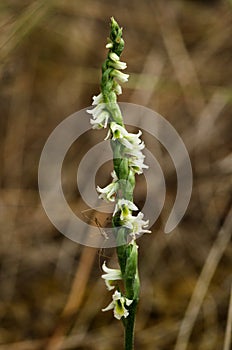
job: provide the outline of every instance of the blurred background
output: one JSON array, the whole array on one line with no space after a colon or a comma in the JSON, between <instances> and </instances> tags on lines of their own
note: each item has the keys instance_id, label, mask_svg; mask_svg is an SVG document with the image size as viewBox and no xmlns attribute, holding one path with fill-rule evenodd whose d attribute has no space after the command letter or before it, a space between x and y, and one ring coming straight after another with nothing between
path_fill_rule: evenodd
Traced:
<instances>
[{"instance_id":1,"label":"blurred background","mask_svg":"<svg viewBox=\"0 0 232 350\"><path fill-rule=\"evenodd\" d=\"M167 193L164 208L151 233L139 239L141 290L141 299L137 317L135 349L164 350L229 350L232 318L231 284L232 280L232 247L231 242L232 224L231 195L232 145L231 141L232 81L232 2L228 0L178 0L168 1L160 0L128 1L58 0L50 1L2 0L0 6L0 109L1 113L0 124L0 225L1 229L0 242L0 350L122 349L123 331L121 323L115 320L111 312L102 313L101 309L107 305L111 297L101 278L101 265L105 259L109 267L117 267L117 262L114 249L99 250L82 246L64 237L51 224L42 207L38 191L37 177L39 158L46 140L54 128L69 115L91 104L91 96L98 93L101 74L101 65L106 55L105 43L109 32L109 19L113 15L124 29L125 48L122 58L128 64L129 82L125 84L119 100L144 105L163 115L178 131L186 145L192 162L194 181L192 197L185 216L177 228L169 235L163 234L165 223L175 200L176 188L175 169L167 152L144 132L143 139L161 164L167 183ZM66 157L63 172L63 185L69 203L78 216L105 227L108 217L92 211L84 204L76 188L76 171L78 163L88 149L105 136L104 132L90 131L81 144L75 143ZM146 195L146 185L142 175L136 188L135 203L142 204ZM108 183L112 164L107 164L98 173L97 183L102 186Z\"/></svg>"}]
</instances>

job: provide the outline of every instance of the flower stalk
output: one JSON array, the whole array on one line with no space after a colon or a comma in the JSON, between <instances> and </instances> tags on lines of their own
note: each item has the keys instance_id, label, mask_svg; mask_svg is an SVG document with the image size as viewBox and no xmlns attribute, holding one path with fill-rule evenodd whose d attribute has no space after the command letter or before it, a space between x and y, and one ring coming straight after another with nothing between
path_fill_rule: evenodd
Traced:
<instances>
[{"instance_id":1,"label":"flower stalk","mask_svg":"<svg viewBox=\"0 0 232 350\"><path fill-rule=\"evenodd\" d=\"M140 130L137 134L129 133L124 126L123 119L116 97L122 93L122 89L120 85L128 80L129 75L122 72L127 66L125 62L120 61L120 57L124 47L124 41L122 37L122 29L115 20L111 17L111 30L106 47L109 51L107 57L102 66L102 70L101 91L99 95L93 97L93 104L94 108L87 112L93 116L90 121L93 129L97 129L108 128L106 139L110 139L113 154L114 170L112 173L113 182L104 188L96 187L99 193L99 197L109 202L115 202L115 207L112 219L117 246L117 252L119 265L120 269L114 269L108 268L104 261L103 268L104 273L102 277L105 281L108 290L116 289L112 297L112 301L103 311L113 310L115 318L122 320L125 330L125 350L132 350L134 347L134 328L137 305L139 300L139 294L140 286L138 270L138 246L136 243L136 238L143 233L151 231L146 229L148 226L148 221L143 220L143 213L139 212L137 216L133 215L133 212L139 210L133 201L133 193L135 186L135 174L142 174L144 169L149 168L144 163L144 156L142 152L145 146L140 137L142 133ZM118 280L122 281L119 288Z\"/></svg>"}]
</instances>

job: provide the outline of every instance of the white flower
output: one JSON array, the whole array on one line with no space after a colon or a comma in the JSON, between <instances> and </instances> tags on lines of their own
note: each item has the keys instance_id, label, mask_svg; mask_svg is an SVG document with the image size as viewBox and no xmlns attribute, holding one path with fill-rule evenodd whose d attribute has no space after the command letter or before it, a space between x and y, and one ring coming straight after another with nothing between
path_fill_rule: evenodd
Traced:
<instances>
[{"instance_id":1,"label":"white flower","mask_svg":"<svg viewBox=\"0 0 232 350\"><path fill-rule=\"evenodd\" d=\"M124 153L132 157L136 157L140 159L140 158L144 159L145 157L142 152L142 150L144 147L144 143L142 142L141 144L137 146L135 145L134 144L133 148L126 148L124 151Z\"/></svg>"},{"instance_id":2,"label":"white flower","mask_svg":"<svg viewBox=\"0 0 232 350\"><path fill-rule=\"evenodd\" d=\"M106 128L108 123L109 117L110 119L110 115L105 109L105 105L104 103L100 103L96 105L96 107L90 110L87 110L87 113L91 114L93 117L94 118L90 120L90 122L93 126L93 129L97 129ZM100 101L101 96L99 94L98 96L94 96L94 100L93 103L96 104L99 99Z\"/></svg>"},{"instance_id":3,"label":"white flower","mask_svg":"<svg viewBox=\"0 0 232 350\"><path fill-rule=\"evenodd\" d=\"M144 163L144 159L145 157L140 151L141 155L140 156L140 153L138 157L130 157L129 160L129 165L133 170L136 174L141 174L143 173L143 169L146 169L150 167Z\"/></svg>"},{"instance_id":4,"label":"white flower","mask_svg":"<svg viewBox=\"0 0 232 350\"><path fill-rule=\"evenodd\" d=\"M148 165L144 164L144 161L145 157L141 150L135 148L133 149L125 149L124 152L128 157L129 155L128 162L130 167L132 168L134 172L138 174L142 174L143 173L143 169L148 169L149 167Z\"/></svg>"},{"instance_id":5,"label":"white flower","mask_svg":"<svg viewBox=\"0 0 232 350\"><path fill-rule=\"evenodd\" d=\"M120 220L124 220L129 216L131 215L131 211L136 210L138 210L137 206L132 202L128 200L124 199L119 199L115 207L113 214L113 217L120 209L121 213L120 216Z\"/></svg>"},{"instance_id":6,"label":"white flower","mask_svg":"<svg viewBox=\"0 0 232 350\"><path fill-rule=\"evenodd\" d=\"M106 308L102 309L103 312L106 311L113 309L114 315L115 318L119 320L123 317L126 318L129 314L129 313L125 306L130 306L133 301L134 300L127 299L126 297L122 296L120 292L116 290L112 297L113 300Z\"/></svg>"},{"instance_id":7,"label":"white flower","mask_svg":"<svg viewBox=\"0 0 232 350\"><path fill-rule=\"evenodd\" d=\"M100 193L99 198L110 202L114 202L115 200L115 196L117 192L118 188L118 182L117 184L118 179L116 174L114 170L111 174L111 175L113 179L112 183L111 183L104 188L100 188L98 185L96 189Z\"/></svg>"},{"instance_id":8,"label":"white flower","mask_svg":"<svg viewBox=\"0 0 232 350\"><path fill-rule=\"evenodd\" d=\"M121 270L117 269L112 269L107 267L105 261L104 262L102 266L103 271L107 273L100 276L104 279L108 290L111 290L115 288L115 286L111 283L116 280L121 280L122 278Z\"/></svg>"},{"instance_id":9,"label":"white flower","mask_svg":"<svg viewBox=\"0 0 232 350\"><path fill-rule=\"evenodd\" d=\"M120 71L116 69L114 69L111 74L112 74L113 78L114 77L120 82L124 83L128 81L129 75L121 72L122 71Z\"/></svg>"},{"instance_id":10,"label":"white flower","mask_svg":"<svg viewBox=\"0 0 232 350\"><path fill-rule=\"evenodd\" d=\"M117 95L123 94L122 93L122 89L120 85L115 81L114 82L114 90Z\"/></svg>"},{"instance_id":11,"label":"white flower","mask_svg":"<svg viewBox=\"0 0 232 350\"><path fill-rule=\"evenodd\" d=\"M99 116L94 119L90 119L90 123L91 123L93 129L97 129L106 128L108 123L108 121L110 117L109 113L106 111L102 111L102 113L98 115Z\"/></svg>"},{"instance_id":12,"label":"white flower","mask_svg":"<svg viewBox=\"0 0 232 350\"><path fill-rule=\"evenodd\" d=\"M98 103L93 109L89 110L87 110L87 113L91 114L95 120L104 110L105 106L105 104L103 103ZM95 102L98 98L99 95L95 97L94 95L94 99L93 103L96 104Z\"/></svg>"},{"instance_id":13,"label":"white flower","mask_svg":"<svg viewBox=\"0 0 232 350\"><path fill-rule=\"evenodd\" d=\"M114 62L110 64L116 69L120 69L123 70L127 68L127 64L126 63L121 61L116 61L118 62Z\"/></svg>"},{"instance_id":14,"label":"white flower","mask_svg":"<svg viewBox=\"0 0 232 350\"><path fill-rule=\"evenodd\" d=\"M105 47L108 49L113 48L113 44L114 43L110 42L108 43L107 43Z\"/></svg>"},{"instance_id":15,"label":"white flower","mask_svg":"<svg viewBox=\"0 0 232 350\"><path fill-rule=\"evenodd\" d=\"M101 92L99 95L95 96L93 96L93 100L92 105L98 105L99 103L103 103L103 96Z\"/></svg>"},{"instance_id":16,"label":"white flower","mask_svg":"<svg viewBox=\"0 0 232 350\"><path fill-rule=\"evenodd\" d=\"M116 140L116 139L125 147L124 151L124 155L128 156L129 160L129 166L133 169L135 173L139 174L143 173L143 169L148 167L148 166L144 164L144 159L145 157L142 152L142 149L144 149L144 142L141 141L140 137L142 133L140 130L137 134L130 133L123 127L114 122L110 122L110 129L108 132L106 139L110 137L110 134L112 134L112 140Z\"/></svg>"},{"instance_id":17,"label":"white flower","mask_svg":"<svg viewBox=\"0 0 232 350\"><path fill-rule=\"evenodd\" d=\"M139 137L140 137L142 133L139 129L139 132L136 134L127 132L127 131L125 128L118 124L114 122L111 122L110 124L110 128L112 132L113 136L112 139L114 140L118 139L126 148L131 149L138 149L140 150L144 148L144 144Z\"/></svg>"},{"instance_id":18,"label":"white flower","mask_svg":"<svg viewBox=\"0 0 232 350\"><path fill-rule=\"evenodd\" d=\"M110 60L111 58L111 62L109 62L109 65L114 68L117 69L121 69L123 70L127 68L127 64L125 62L121 62L118 55L116 53L112 52L109 55Z\"/></svg>"},{"instance_id":19,"label":"white flower","mask_svg":"<svg viewBox=\"0 0 232 350\"><path fill-rule=\"evenodd\" d=\"M104 188L99 188L101 187L97 186L97 191L100 193L99 198L110 202L114 202L115 200L115 195L117 191L118 187L118 184L114 183L112 183L110 184Z\"/></svg>"},{"instance_id":20,"label":"white flower","mask_svg":"<svg viewBox=\"0 0 232 350\"><path fill-rule=\"evenodd\" d=\"M133 216L131 215L127 217L123 224L123 226L124 226L130 229L131 231L130 235L135 239L136 237L136 235L140 235L144 233L151 233L151 231L144 228L148 227L149 223L149 220L145 221L144 219L143 221L144 214L141 212L139 212L137 216Z\"/></svg>"},{"instance_id":21,"label":"white flower","mask_svg":"<svg viewBox=\"0 0 232 350\"><path fill-rule=\"evenodd\" d=\"M119 61L120 58L119 57L116 53L112 52L109 54L110 59L115 62Z\"/></svg>"}]
</instances>

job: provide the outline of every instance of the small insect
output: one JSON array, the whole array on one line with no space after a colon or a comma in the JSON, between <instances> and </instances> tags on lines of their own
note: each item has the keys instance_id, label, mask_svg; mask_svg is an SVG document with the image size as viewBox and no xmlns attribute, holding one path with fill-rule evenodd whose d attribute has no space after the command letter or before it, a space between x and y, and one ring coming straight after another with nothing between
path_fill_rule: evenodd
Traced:
<instances>
[{"instance_id":1,"label":"small insect","mask_svg":"<svg viewBox=\"0 0 232 350\"><path fill-rule=\"evenodd\" d=\"M95 225L97 226L100 233L104 238L104 240L108 240L110 238L109 237L102 226L104 226L108 225L111 221L111 216L107 216L107 217L101 213L97 215L100 217L101 217L101 222L99 219L96 215L96 211L92 209L87 209L82 211L81 210L82 215ZM107 258L111 258L105 254L105 250L104 248L100 248L98 252L98 262L99 268L101 271L102 262L102 258L106 259ZM89 215L86 215L86 213L89 213ZM102 222L103 224L100 223Z\"/></svg>"},{"instance_id":2,"label":"small insect","mask_svg":"<svg viewBox=\"0 0 232 350\"><path fill-rule=\"evenodd\" d=\"M109 238L107 234L103 228L101 226L96 216L94 220L96 224L99 229L100 232L105 239L109 239Z\"/></svg>"},{"instance_id":3,"label":"small insect","mask_svg":"<svg viewBox=\"0 0 232 350\"><path fill-rule=\"evenodd\" d=\"M105 217L105 215L101 213L96 216L96 211L93 209L88 209L81 211L82 215L97 226L101 235L106 239L109 239L109 237L104 229L104 227L110 223L111 221L111 216L109 216ZM91 212L90 215L86 215L87 212ZM104 222L102 225L102 220L104 220ZM101 217L101 222L99 218L99 217Z\"/></svg>"}]
</instances>

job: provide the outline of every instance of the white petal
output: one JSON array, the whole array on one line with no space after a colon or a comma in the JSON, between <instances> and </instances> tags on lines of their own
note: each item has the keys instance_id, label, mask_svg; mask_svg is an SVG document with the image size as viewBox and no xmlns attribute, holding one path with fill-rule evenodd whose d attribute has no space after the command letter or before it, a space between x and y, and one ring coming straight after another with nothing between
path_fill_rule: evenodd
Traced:
<instances>
[{"instance_id":1,"label":"white petal","mask_svg":"<svg viewBox=\"0 0 232 350\"><path fill-rule=\"evenodd\" d=\"M113 76L119 81L123 83L128 81L129 75L127 74L125 74L120 71L116 69L114 69L112 73Z\"/></svg>"},{"instance_id":2,"label":"white petal","mask_svg":"<svg viewBox=\"0 0 232 350\"><path fill-rule=\"evenodd\" d=\"M119 57L116 53L112 52L109 54L110 59L115 62L119 61Z\"/></svg>"},{"instance_id":3,"label":"white petal","mask_svg":"<svg viewBox=\"0 0 232 350\"><path fill-rule=\"evenodd\" d=\"M111 134L111 130L109 129L105 138L103 139L105 140L109 139Z\"/></svg>"},{"instance_id":4,"label":"white petal","mask_svg":"<svg viewBox=\"0 0 232 350\"><path fill-rule=\"evenodd\" d=\"M95 96L93 96L93 100L92 105L96 105L102 102L103 102L103 96L101 92L99 95Z\"/></svg>"},{"instance_id":5,"label":"white petal","mask_svg":"<svg viewBox=\"0 0 232 350\"><path fill-rule=\"evenodd\" d=\"M113 44L111 43L107 43L106 46L107 49L109 49L113 47Z\"/></svg>"},{"instance_id":6,"label":"white petal","mask_svg":"<svg viewBox=\"0 0 232 350\"><path fill-rule=\"evenodd\" d=\"M90 122L93 126L93 128L101 129L102 128L106 128L108 123L109 117L110 117L108 112L104 110L103 110L99 113L97 110L97 114L93 114L93 119L90 120ZM97 108L99 106L98 104Z\"/></svg>"},{"instance_id":7,"label":"white petal","mask_svg":"<svg viewBox=\"0 0 232 350\"><path fill-rule=\"evenodd\" d=\"M122 295L121 296L121 292L120 292L117 290L116 290L112 297L114 301L121 299Z\"/></svg>"},{"instance_id":8,"label":"white petal","mask_svg":"<svg viewBox=\"0 0 232 350\"><path fill-rule=\"evenodd\" d=\"M118 178L114 169L111 173L112 179L113 177L113 182L119 181L118 180Z\"/></svg>"},{"instance_id":9,"label":"white petal","mask_svg":"<svg viewBox=\"0 0 232 350\"><path fill-rule=\"evenodd\" d=\"M134 211L138 210L137 206L132 202L124 199L119 199L115 207L113 214L113 217L120 209L122 212L120 217L122 216L121 220L123 220L124 215L123 214L123 207L125 206L130 210L136 210Z\"/></svg>"},{"instance_id":10,"label":"white petal","mask_svg":"<svg viewBox=\"0 0 232 350\"><path fill-rule=\"evenodd\" d=\"M118 95L122 94L122 88L121 87L117 82L114 88L115 91L117 95Z\"/></svg>"},{"instance_id":11,"label":"white petal","mask_svg":"<svg viewBox=\"0 0 232 350\"><path fill-rule=\"evenodd\" d=\"M125 318L128 317L129 313L127 309L126 309L123 304L122 307L121 307L117 305L115 305L114 312L114 317L119 320L123 317Z\"/></svg>"},{"instance_id":12,"label":"white petal","mask_svg":"<svg viewBox=\"0 0 232 350\"><path fill-rule=\"evenodd\" d=\"M125 62L119 61L115 61L117 62L111 62L110 65L111 66L116 69L118 69L123 70L127 68L127 64Z\"/></svg>"},{"instance_id":13,"label":"white petal","mask_svg":"<svg viewBox=\"0 0 232 350\"><path fill-rule=\"evenodd\" d=\"M132 304L133 300L125 298L127 300L125 301L127 306L130 306Z\"/></svg>"},{"instance_id":14,"label":"white petal","mask_svg":"<svg viewBox=\"0 0 232 350\"><path fill-rule=\"evenodd\" d=\"M94 115L92 116L96 118L104 109L105 108L105 104L104 103L100 103L96 105L97 106L90 110L87 110L87 113Z\"/></svg>"},{"instance_id":15,"label":"white petal","mask_svg":"<svg viewBox=\"0 0 232 350\"><path fill-rule=\"evenodd\" d=\"M121 274L121 270L117 269L108 268L106 265L106 264L105 260L102 266L103 271L107 273L103 275L102 276L103 279L108 279L113 280L120 279L122 278Z\"/></svg>"},{"instance_id":16,"label":"white petal","mask_svg":"<svg viewBox=\"0 0 232 350\"><path fill-rule=\"evenodd\" d=\"M102 309L103 312L108 311L112 309L114 309L115 304L113 300L106 308Z\"/></svg>"},{"instance_id":17,"label":"white petal","mask_svg":"<svg viewBox=\"0 0 232 350\"><path fill-rule=\"evenodd\" d=\"M134 211L138 210L137 206L132 202L128 200L124 199L120 199L118 202L120 206L124 206L122 205L129 206L127 207L131 210L136 210Z\"/></svg>"}]
</instances>

